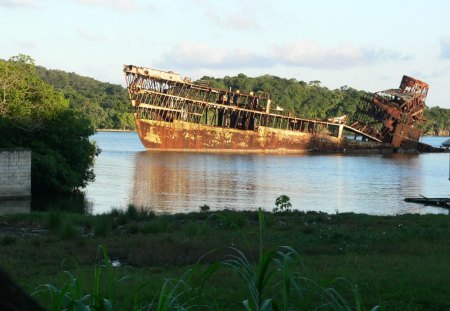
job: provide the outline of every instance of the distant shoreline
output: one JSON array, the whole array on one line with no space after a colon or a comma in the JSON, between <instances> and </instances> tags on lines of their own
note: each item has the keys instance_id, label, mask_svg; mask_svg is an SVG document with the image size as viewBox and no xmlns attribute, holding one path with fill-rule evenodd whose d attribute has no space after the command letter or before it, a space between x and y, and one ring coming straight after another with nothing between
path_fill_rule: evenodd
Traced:
<instances>
[{"instance_id":1,"label":"distant shoreline","mask_svg":"<svg viewBox=\"0 0 450 311\"><path fill-rule=\"evenodd\" d=\"M136 130L132 130L118 129L96 129L97 132L136 132Z\"/></svg>"}]
</instances>

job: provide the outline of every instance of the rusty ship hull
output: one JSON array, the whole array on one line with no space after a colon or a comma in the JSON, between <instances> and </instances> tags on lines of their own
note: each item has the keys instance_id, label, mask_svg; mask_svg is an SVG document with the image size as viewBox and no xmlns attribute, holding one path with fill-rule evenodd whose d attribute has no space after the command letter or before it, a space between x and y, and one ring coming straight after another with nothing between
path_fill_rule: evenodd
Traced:
<instances>
[{"instance_id":1,"label":"rusty ship hull","mask_svg":"<svg viewBox=\"0 0 450 311\"><path fill-rule=\"evenodd\" d=\"M150 150L199 152L274 153L337 152L362 152L431 151L432 147L419 142L420 132L415 126L421 122L428 88L427 83L405 76L403 77L400 88L371 94L361 99L361 103L351 120L346 116L324 120L315 120L296 117L272 102L269 94L262 92L243 93L238 90L215 89L204 83L194 82L175 73L128 65L124 65L124 71L129 95L133 108L138 134L143 145Z\"/></svg>"},{"instance_id":2,"label":"rusty ship hull","mask_svg":"<svg viewBox=\"0 0 450 311\"><path fill-rule=\"evenodd\" d=\"M322 134L314 134L290 131L266 127L260 127L253 131L243 131L235 129L226 129L179 121L169 122L136 118L137 132L142 143L147 149L157 151L202 152L237 153L296 153L319 152L392 152L393 148L389 145L368 141L356 141L352 139L344 139Z\"/></svg>"}]
</instances>

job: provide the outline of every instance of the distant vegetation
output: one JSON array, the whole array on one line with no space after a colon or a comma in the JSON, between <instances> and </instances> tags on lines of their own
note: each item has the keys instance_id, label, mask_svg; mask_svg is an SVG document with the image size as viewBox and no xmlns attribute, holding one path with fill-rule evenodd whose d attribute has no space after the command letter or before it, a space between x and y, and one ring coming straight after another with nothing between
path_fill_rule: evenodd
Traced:
<instances>
[{"instance_id":1,"label":"distant vegetation","mask_svg":"<svg viewBox=\"0 0 450 311\"><path fill-rule=\"evenodd\" d=\"M450 109L441 108L438 106L436 107L432 107L427 110L425 114L427 121L424 127L424 133L431 135L439 135L450 136Z\"/></svg>"},{"instance_id":2,"label":"distant vegetation","mask_svg":"<svg viewBox=\"0 0 450 311\"><path fill-rule=\"evenodd\" d=\"M37 72L41 79L63 93L65 98L69 101L71 108L76 112L90 119L93 126L97 129L135 129L135 124L131 107L126 89L119 85L101 82L91 78L81 76L74 73L70 73L59 70L50 70L43 67L37 67ZM120 75L120 68L118 73Z\"/></svg>"}]
</instances>

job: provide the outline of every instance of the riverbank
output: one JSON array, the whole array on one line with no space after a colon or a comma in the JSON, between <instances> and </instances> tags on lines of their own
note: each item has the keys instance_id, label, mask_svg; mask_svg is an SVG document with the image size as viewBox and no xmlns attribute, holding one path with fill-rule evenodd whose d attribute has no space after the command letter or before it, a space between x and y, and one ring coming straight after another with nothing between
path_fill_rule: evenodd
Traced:
<instances>
[{"instance_id":1,"label":"riverbank","mask_svg":"<svg viewBox=\"0 0 450 311\"><path fill-rule=\"evenodd\" d=\"M95 216L52 212L0 216L0 243L2 247L0 266L30 294L39 284L53 284L59 288L69 281L67 271L77 278L83 291L90 292L95 285L94 270L106 265L98 245L104 245L114 266L110 271L114 281L127 276L110 297L117 310L130 310L138 301L140 306L157 301L165 279L173 277L178 280L193 267L202 271L238 254L233 248L241 250L253 264L257 265L259 250L259 221L257 212L242 212L224 211L156 216L153 212L130 209L125 212L114 211L108 214ZM450 259L450 217L443 215L370 216L357 214L335 214L291 212L274 214L265 212L262 239L265 251L282 246L291 246L300 257L292 256L290 275L298 274L311 282L301 283L305 288L303 305L313 307L325 302L327 288L335 288L353 307L356 287L366 309L379 305L381 310L442 310L450 308L448 281L450 277L448 266ZM218 265L201 289L221 310L243 310L242 301L250 297L247 283L225 265ZM275 289L277 273L265 286L264 297L284 301L276 294L284 291ZM49 308L48 295L43 294L35 297ZM101 292L109 292L110 283L105 279ZM203 274L199 273L196 277L201 284ZM339 281L340 276L352 283Z\"/></svg>"}]
</instances>

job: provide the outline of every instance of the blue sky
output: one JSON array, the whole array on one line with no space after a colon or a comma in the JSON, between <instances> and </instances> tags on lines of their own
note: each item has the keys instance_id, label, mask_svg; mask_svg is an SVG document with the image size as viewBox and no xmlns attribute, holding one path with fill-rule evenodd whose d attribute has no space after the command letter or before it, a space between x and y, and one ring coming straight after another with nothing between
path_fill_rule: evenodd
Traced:
<instances>
[{"instance_id":1,"label":"blue sky","mask_svg":"<svg viewBox=\"0 0 450 311\"><path fill-rule=\"evenodd\" d=\"M0 58L5 59L20 53L29 55L41 66L73 72L107 82L124 84L122 64L131 64L175 72L196 79L206 75L216 77L232 76L242 73L252 77L266 74L305 81L318 80L330 90L345 85L371 92L398 87L404 73L431 84L427 104L431 106L450 107L450 1L441 0L415 1L311 0L307 1L229 0L224 1L186 0L0 0Z\"/></svg>"}]
</instances>

